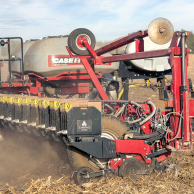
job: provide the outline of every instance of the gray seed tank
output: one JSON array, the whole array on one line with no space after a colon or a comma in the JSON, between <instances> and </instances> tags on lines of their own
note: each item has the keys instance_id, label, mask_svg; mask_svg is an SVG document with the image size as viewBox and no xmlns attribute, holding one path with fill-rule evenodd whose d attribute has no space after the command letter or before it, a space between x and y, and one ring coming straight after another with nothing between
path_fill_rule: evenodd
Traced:
<instances>
[{"instance_id":1,"label":"gray seed tank","mask_svg":"<svg viewBox=\"0 0 194 194\"><path fill-rule=\"evenodd\" d=\"M56 37L49 37L38 40L26 41L25 40L23 48L24 50L24 74L33 73L46 77L53 77L58 75L64 72L73 72L86 71L83 65L80 60L81 59L75 58L71 58L66 48L67 44L68 36L60 36ZM110 73L119 68L119 62L115 62L102 65L95 65L95 71L96 71L102 74L106 73ZM16 61L12 63L12 73L20 73L20 63ZM20 47L18 46L13 53L18 58L20 51ZM103 56L111 56L111 54L106 54Z\"/></svg>"}]
</instances>

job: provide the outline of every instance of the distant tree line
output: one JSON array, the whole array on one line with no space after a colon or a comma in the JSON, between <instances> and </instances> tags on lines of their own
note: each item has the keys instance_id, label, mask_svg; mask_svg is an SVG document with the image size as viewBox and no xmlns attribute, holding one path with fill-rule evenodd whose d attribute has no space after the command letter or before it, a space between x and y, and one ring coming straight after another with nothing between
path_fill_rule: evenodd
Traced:
<instances>
[{"instance_id":1,"label":"distant tree line","mask_svg":"<svg viewBox=\"0 0 194 194\"><path fill-rule=\"evenodd\" d=\"M191 30L189 33L189 36L186 41L187 45L188 48L191 49L191 53L194 53L194 34Z\"/></svg>"}]
</instances>

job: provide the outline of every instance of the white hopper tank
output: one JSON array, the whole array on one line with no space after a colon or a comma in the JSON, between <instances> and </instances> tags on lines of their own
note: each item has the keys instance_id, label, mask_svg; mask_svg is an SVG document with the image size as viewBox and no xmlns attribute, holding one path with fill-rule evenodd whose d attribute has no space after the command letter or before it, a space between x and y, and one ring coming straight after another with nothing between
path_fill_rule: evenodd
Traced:
<instances>
[{"instance_id":1,"label":"white hopper tank","mask_svg":"<svg viewBox=\"0 0 194 194\"><path fill-rule=\"evenodd\" d=\"M41 76L47 77L56 76L64 72L76 72L85 71L84 67L79 58L71 58L66 48L67 44L68 36L58 36L56 37L49 37L34 41L28 41L24 42L24 73L26 74L31 73L35 73ZM111 73L119 68L119 62L112 62L114 63L109 63L101 65L95 65L95 71L101 74L107 73ZM20 68L20 62L16 61L12 63L12 73L21 73ZM15 54L17 58L20 53L20 47L18 47L13 54ZM108 53L103 56L112 56Z\"/></svg>"},{"instance_id":2,"label":"white hopper tank","mask_svg":"<svg viewBox=\"0 0 194 194\"><path fill-rule=\"evenodd\" d=\"M162 57L150 58L142 59L130 60L131 63L134 67L144 71L151 71L160 72L165 71L171 69L169 62L169 57L167 56ZM143 37L144 43L144 51L151 51L156 50L169 48L171 41L165 44L161 45L155 43L151 41L149 37L145 37L144 39ZM129 44L125 47L123 49L121 52L121 54L125 54L134 53L136 52L136 45L135 41Z\"/></svg>"}]
</instances>

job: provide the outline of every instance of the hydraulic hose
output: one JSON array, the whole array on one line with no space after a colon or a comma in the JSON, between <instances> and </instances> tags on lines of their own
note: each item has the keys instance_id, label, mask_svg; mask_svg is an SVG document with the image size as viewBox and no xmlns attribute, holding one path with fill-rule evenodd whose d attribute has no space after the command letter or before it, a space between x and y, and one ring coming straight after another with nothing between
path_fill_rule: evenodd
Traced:
<instances>
[{"instance_id":1,"label":"hydraulic hose","mask_svg":"<svg viewBox=\"0 0 194 194\"><path fill-rule=\"evenodd\" d=\"M165 130L161 129L160 130L150 133L151 134L136 135L129 133L131 134L126 134L124 138L127 139L128 139L128 137L132 139L140 139L142 140L152 138L157 136L165 132L163 131ZM153 108L153 112L147 117L142 121L139 123L140 125L141 126L148 121L154 116L156 111L156 107L155 104L150 101L148 101L147 104L151 105ZM139 122L137 120L141 120L142 119L138 119L133 122L135 123L135 121Z\"/></svg>"},{"instance_id":2,"label":"hydraulic hose","mask_svg":"<svg viewBox=\"0 0 194 194\"><path fill-rule=\"evenodd\" d=\"M105 103L104 106L108 107L112 112L111 114L115 113L114 112L114 109L108 104Z\"/></svg>"},{"instance_id":3,"label":"hydraulic hose","mask_svg":"<svg viewBox=\"0 0 194 194\"><path fill-rule=\"evenodd\" d=\"M133 124L141 121L141 118L131 121L128 121L128 124ZM137 103L133 101L131 101L131 104L141 108L143 107Z\"/></svg>"},{"instance_id":4,"label":"hydraulic hose","mask_svg":"<svg viewBox=\"0 0 194 194\"><path fill-rule=\"evenodd\" d=\"M116 117L118 117L124 110L126 105L124 103L123 106L119 108L115 114L113 115Z\"/></svg>"},{"instance_id":5,"label":"hydraulic hose","mask_svg":"<svg viewBox=\"0 0 194 194\"><path fill-rule=\"evenodd\" d=\"M141 108L143 107L134 101L130 101L131 103L132 104L138 106L136 107L141 107Z\"/></svg>"},{"instance_id":6,"label":"hydraulic hose","mask_svg":"<svg viewBox=\"0 0 194 194\"><path fill-rule=\"evenodd\" d=\"M133 124L141 121L141 118L131 121L128 121L128 124Z\"/></svg>"},{"instance_id":7,"label":"hydraulic hose","mask_svg":"<svg viewBox=\"0 0 194 194\"><path fill-rule=\"evenodd\" d=\"M132 121L128 121L128 124L133 124L137 122L140 122L139 125L140 123L140 126L147 122L149 120L153 117L156 111L156 106L154 105L155 104L150 101L149 101L146 103L152 105L153 109L153 112L147 117L146 117L142 122L140 117L139 119ZM131 104L133 104L137 106L138 107L142 108L142 106L137 103L133 101L131 101Z\"/></svg>"},{"instance_id":8,"label":"hydraulic hose","mask_svg":"<svg viewBox=\"0 0 194 194\"><path fill-rule=\"evenodd\" d=\"M126 105L124 103L123 106L117 110L117 111L114 116L117 117L123 112ZM138 107L142 108L142 106L135 102L134 101L130 101L130 103L137 106ZM136 120L134 121L128 123L130 124L135 123L140 121L141 119L142 118Z\"/></svg>"},{"instance_id":9,"label":"hydraulic hose","mask_svg":"<svg viewBox=\"0 0 194 194\"><path fill-rule=\"evenodd\" d=\"M166 115L164 116L166 117L171 114L178 114L181 118L180 117L179 127L176 135L172 139L168 139L167 136L167 134L170 132L167 130L162 129L164 128L157 130L159 131L152 132L154 133L139 135L135 135L130 133L125 135L124 138L125 139L131 138L132 139L138 139L143 140L155 137L166 132L166 137L164 137L168 140L166 141L171 141L177 138L177 137L180 132L181 127L181 123L182 113L180 114L176 112L171 112Z\"/></svg>"},{"instance_id":10,"label":"hydraulic hose","mask_svg":"<svg viewBox=\"0 0 194 194\"><path fill-rule=\"evenodd\" d=\"M150 101L148 101L147 104L150 104L153 108L153 112L147 117L142 121L138 124L140 124L140 126L147 122L149 120L153 117L156 111L156 107L155 104Z\"/></svg>"},{"instance_id":11,"label":"hydraulic hose","mask_svg":"<svg viewBox=\"0 0 194 194\"><path fill-rule=\"evenodd\" d=\"M176 134L172 139L168 139L167 136L170 131L171 130L166 130L165 129L166 133L165 137L168 142L173 141L175 139L176 139L180 132L181 128L182 121L183 117L183 112L182 110L181 114L176 112L171 112L164 116L166 117L171 114L178 114L180 117L180 119L177 133Z\"/></svg>"}]
</instances>

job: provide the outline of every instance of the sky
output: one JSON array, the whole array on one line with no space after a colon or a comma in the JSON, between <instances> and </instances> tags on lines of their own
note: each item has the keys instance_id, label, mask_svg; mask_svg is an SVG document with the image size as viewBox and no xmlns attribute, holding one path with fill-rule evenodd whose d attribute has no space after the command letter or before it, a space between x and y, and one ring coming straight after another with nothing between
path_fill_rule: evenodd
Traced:
<instances>
[{"instance_id":1,"label":"sky","mask_svg":"<svg viewBox=\"0 0 194 194\"><path fill-rule=\"evenodd\" d=\"M0 37L17 36L21 37L25 40L37 38L41 38L46 36L63 35L69 34L73 30L77 28L86 28L92 31L98 41L109 41L139 30L146 30L153 19L161 17L166 18L171 21L174 27L174 30L179 30L183 29L194 32L194 0L114 0L55 0L0 0Z\"/></svg>"}]
</instances>

